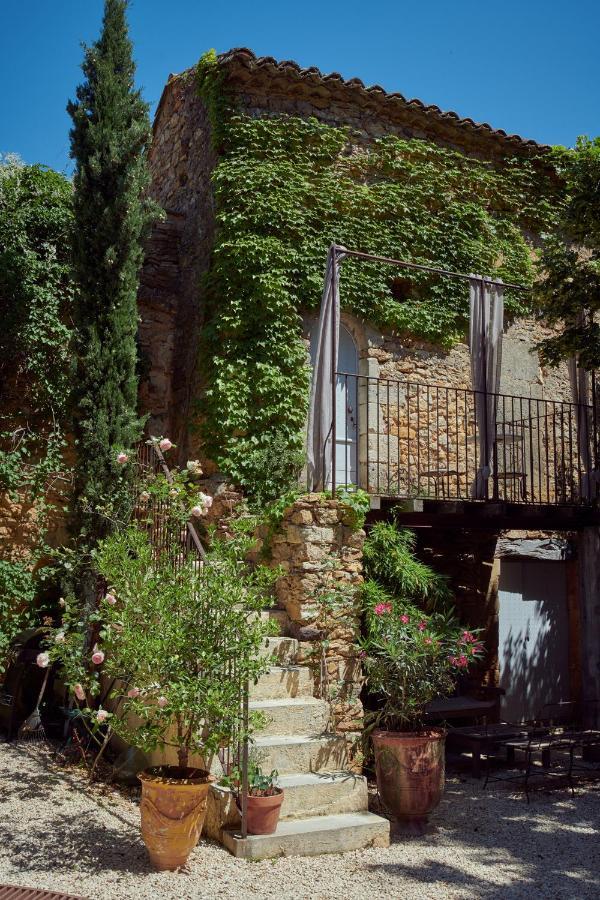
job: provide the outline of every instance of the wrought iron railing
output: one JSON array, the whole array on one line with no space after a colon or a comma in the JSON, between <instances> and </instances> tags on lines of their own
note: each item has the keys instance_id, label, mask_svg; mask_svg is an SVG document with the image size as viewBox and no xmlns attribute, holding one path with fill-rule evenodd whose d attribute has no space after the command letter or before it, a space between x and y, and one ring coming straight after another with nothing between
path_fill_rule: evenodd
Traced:
<instances>
[{"instance_id":1,"label":"wrought iron railing","mask_svg":"<svg viewBox=\"0 0 600 900\"><path fill-rule=\"evenodd\" d=\"M478 499L524 504L578 505L591 503L597 495L598 429L593 406L505 394L485 394L462 388L350 374L338 373L334 414L336 425L334 443L330 436L324 449L333 486L355 484L373 495L463 500Z\"/></svg>"},{"instance_id":2,"label":"wrought iron railing","mask_svg":"<svg viewBox=\"0 0 600 900\"><path fill-rule=\"evenodd\" d=\"M135 516L148 533L152 547L157 555L167 554L174 567L180 569L191 560L197 564L200 574L206 559L206 553L199 535L192 521L188 521L181 527L172 524L178 517L170 515L169 505L180 502L175 498L161 499L152 497L142 503L140 499L141 487L145 475L162 473L170 482L173 478L158 444L144 441L137 444L137 476L134 483ZM228 775L235 770L240 770L239 804L241 817L241 837L247 837L248 755L249 684L238 672L239 648L235 642L222 654L225 659L222 674L223 681L239 686L239 714L231 730L230 741L219 751L219 761L224 774ZM202 616L212 617L214 631L214 617L218 614L216 606L209 605L203 611ZM200 621L198 627L203 627Z\"/></svg>"}]
</instances>

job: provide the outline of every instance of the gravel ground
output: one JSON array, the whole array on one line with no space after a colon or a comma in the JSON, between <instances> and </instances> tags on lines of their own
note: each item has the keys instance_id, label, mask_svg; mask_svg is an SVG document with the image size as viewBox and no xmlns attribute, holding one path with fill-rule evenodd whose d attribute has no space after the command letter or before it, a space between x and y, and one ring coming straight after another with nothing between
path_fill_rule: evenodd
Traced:
<instances>
[{"instance_id":1,"label":"gravel ground","mask_svg":"<svg viewBox=\"0 0 600 900\"><path fill-rule=\"evenodd\" d=\"M573 800L565 789L535 794L529 808L523 796L507 793L505 789L482 791L479 783L462 776L449 777L445 797L433 817L428 835L407 839L396 835L389 850L373 849L328 857L286 858L250 864L233 858L218 845L201 841L184 872L158 874L149 867L139 833L137 802L102 786L90 787L76 770L59 769L42 748L0 744L0 882L74 893L91 900L201 900L205 898L293 898L299 900L368 900L372 898L503 898L574 898L600 898L600 785L579 788Z\"/></svg>"}]
</instances>

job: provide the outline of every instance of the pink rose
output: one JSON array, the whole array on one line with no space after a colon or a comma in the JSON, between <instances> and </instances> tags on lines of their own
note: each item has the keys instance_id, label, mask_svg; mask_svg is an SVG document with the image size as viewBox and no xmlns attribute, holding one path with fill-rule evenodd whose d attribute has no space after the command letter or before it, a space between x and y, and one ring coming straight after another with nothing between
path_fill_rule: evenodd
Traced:
<instances>
[{"instance_id":1,"label":"pink rose","mask_svg":"<svg viewBox=\"0 0 600 900\"><path fill-rule=\"evenodd\" d=\"M195 517L200 517L204 515L204 511L203 507L197 505L191 508L191 515Z\"/></svg>"},{"instance_id":2,"label":"pink rose","mask_svg":"<svg viewBox=\"0 0 600 900\"><path fill-rule=\"evenodd\" d=\"M128 460L129 458L127 454L123 452L120 452L117 456L117 461L120 465L124 465Z\"/></svg>"},{"instance_id":3,"label":"pink rose","mask_svg":"<svg viewBox=\"0 0 600 900\"><path fill-rule=\"evenodd\" d=\"M104 599L110 605L115 605L117 602L117 598L111 593L107 593Z\"/></svg>"},{"instance_id":4,"label":"pink rose","mask_svg":"<svg viewBox=\"0 0 600 900\"><path fill-rule=\"evenodd\" d=\"M392 612L392 605L389 603L379 603L374 608L374 613L379 616Z\"/></svg>"},{"instance_id":5,"label":"pink rose","mask_svg":"<svg viewBox=\"0 0 600 900\"><path fill-rule=\"evenodd\" d=\"M409 616L405 614L403 614L400 618L401 622L404 624L408 624L410 620Z\"/></svg>"},{"instance_id":6,"label":"pink rose","mask_svg":"<svg viewBox=\"0 0 600 900\"><path fill-rule=\"evenodd\" d=\"M96 665L102 664L105 658L105 655L103 651L98 649L94 649L92 656L92 662Z\"/></svg>"},{"instance_id":7,"label":"pink rose","mask_svg":"<svg viewBox=\"0 0 600 900\"><path fill-rule=\"evenodd\" d=\"M199 492L199 500L207 511L213 504L213 497L202 492Z\"/></svg>"},{"instance_id":8,"label":"pink rose","mask_svg":"<svg viewBox=\"0 0 600 900\"><path fill-rule=\"evenodd\" d=\"M158 707L162 709L162 708L166 707L168 703L168 699L164 696L160 696L157 701L157 703Z\"/></svg>"},{"instance_id":9,"label":"pink rose","mask_svg":"<svg viewBox=\"0 0 600 900\"><path fill-rule=\"evenodd\" d=\"M96 714L96 719L98 723L103 723L108 719L109 715L108 711L107 711L103 709L99 709Z\"/></svg>"},{"instance_id":10,"label":"pink rose","mask_svg":"<svg viewBox=\"0 0 600 900\"><path fill-rule=\"evenodd\" d=\"M130 699L134 699L141 695L141 691L139 688L135 687L130 689L127 693L127 695Z\"/></svg>"},{"instance_id":11,"label":"pink rose","mask_svg":"<svg viewBox=\"0 0 600 900\"><path fill-rule=\"evenodd\" d=\"M49 654L46 652L42 652L37 655L36 660L36 664L41 668L47 668L49 664L50 660Z\"/></svg>"},{"instance_id":12,"label":"pink rose","mask_svg":"<svg viewBox=\"0 0 600 900\"><path fill-rule=\"evenodd\" d=\"M78 700L83 701L86 699L85 691L81 683L74 684L73 690L75 695Z\"/></svg>"},{"instance_id":13,"label":"pink rose","mask_svg":"<svg viewBox=\"0 0 600 900\"><path fill-rule=\"evenodd\" d=\"M418 625L418 630L421 631L421 632L425 630L427 626L427 624L425 621L421 621Z\"/></svg>"},{"instance_id":14,"label":"pink rose","mask_svg":"<svg viewBox=\"0 0 600 900\"><path fill-rule=\"evenodd\" d=\"M159 447L161 451L166 452L171 449L173 445L169 438L162 438L159 443Z\"/></svg>"}]
</instances>

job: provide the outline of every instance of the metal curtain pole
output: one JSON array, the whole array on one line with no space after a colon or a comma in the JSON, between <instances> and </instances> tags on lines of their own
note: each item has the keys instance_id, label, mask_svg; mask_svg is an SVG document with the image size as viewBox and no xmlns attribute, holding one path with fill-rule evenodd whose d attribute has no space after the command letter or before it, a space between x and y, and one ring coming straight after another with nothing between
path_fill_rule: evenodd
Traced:
<instances>
[{"instance_id":1,"label":"metal curtain pole","mask_svg":"<svg viewBox=\"0 0 600 900\"><path fill-rule=\"evenodd\" d=\"M379 262L396 265L411 269L433 273L468 281L473 279L472 275L465 274L426 265L414 263L407 261L355 251L348 250L345 248L336 248L344 251L344 256L351 256L369 261ZM490 285L504 287L502 288L528 292L532 288L522 285L487 279L482 276L475 276L480 282L487 281Z\"/></svg>"}]
</instances>

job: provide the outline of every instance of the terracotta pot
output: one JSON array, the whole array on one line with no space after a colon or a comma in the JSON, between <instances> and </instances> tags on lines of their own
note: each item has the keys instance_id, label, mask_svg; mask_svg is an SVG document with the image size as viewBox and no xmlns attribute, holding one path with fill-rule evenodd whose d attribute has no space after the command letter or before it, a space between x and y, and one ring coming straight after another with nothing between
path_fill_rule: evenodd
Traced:
<instances>
[{"instance_id":1,"label":"terracotta pot","mask_svg":"<svg viewBox=\"0 0 600 900\"><path fill-rule=\"evenodd\" d=\"M211 782L215 780L206 770L191 768L184 769L175 766L160 766L144 770L138 777L142 784L141 815L141 832L153 866L159 870L173 870L183 865L198 842L205 819L208 790Z\"/></svg>"},{"instance_id":2,"label":"terracotta pot","mask_svg":"<svg viewBox=\"0 0 600 900\"><path fill-rule=\"evenodd\" d=\"M247 806L247 829L250 834L270 834L275 833L280 815L281 807L284 797L284 793L282 789L277 789L277 793L270 796L257 796L249 795Z\"/></svg>"},{"instance_id":3,"label":"terracotta pot","mask_svg":"<svg viewBox=\"0 0 600 900\"><path fill-rule=\"evenodd\" d=\"M430 729L422 732L396 732L377 730L373 733L377 783L380 796L388 812L400 821L413 824L416 828L423 827L429 814L439 803L444 789L445 777L445 731L440 729Z\"/></svg>"}]
</instances>

